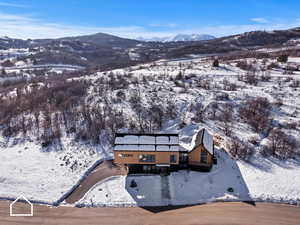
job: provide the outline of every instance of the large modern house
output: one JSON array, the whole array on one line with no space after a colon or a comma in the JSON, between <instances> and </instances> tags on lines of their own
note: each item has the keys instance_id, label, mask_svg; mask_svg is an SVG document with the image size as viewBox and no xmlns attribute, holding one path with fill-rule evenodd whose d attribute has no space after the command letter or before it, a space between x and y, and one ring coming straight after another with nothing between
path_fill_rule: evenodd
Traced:
<instances>
[{"instance_id":1,"label":"large modern house","mask_svg":"<svg viewBox=\"0 0 300 225\"><path fill-rule=\"evenodd\" d=\"M179 145L179 138L178 134L164 133L151 134L129 133L117 133L115 137L114 148L114 162L117 164L121 164L127 166L130 173L146 172L155 173L174 171L183 168L189 168L197 170L209 171L212 167L214 160L214 147L212 135L206 130L202 129L194 136L191 143L193 147L189 151Z\"/></svg>"}]
</instances>

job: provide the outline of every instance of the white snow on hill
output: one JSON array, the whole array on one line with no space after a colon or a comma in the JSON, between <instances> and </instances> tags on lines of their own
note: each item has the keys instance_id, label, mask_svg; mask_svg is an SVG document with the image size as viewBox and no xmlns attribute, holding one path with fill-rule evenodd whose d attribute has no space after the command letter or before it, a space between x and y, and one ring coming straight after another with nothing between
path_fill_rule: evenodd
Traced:
<instances>
[{"instance_id":1,"label":"white snow on hill","mask_svg":"<svg viewBox=\"0 0 300 225\"><path fill-rule=\"evenodd\" d=\"M247 163L240 161L238 163L240 170L250 192L251 198L255 200L270 201L292 203L300 203L300 160L293 160L281 161L272 157L267 159L259 157L255 157L251 162L252 163Z\"/></svg>"},{"instance_id":2,"label":"white snow on hill","mask_svg":"<svg viewBox=\"0 0 300 225\"><path fill-rule=\"evenodd\" d=\"M138 37L137 40L146 41L164 42L170 42L187 41L197 41L210 40L215 38L214 36L206 34L179 34L175 35L166 37L156 37L148 38Z\"/></svg>"},{"instance_id":3,"label":"white snow on hill","mask_svg":"<svg viewBox=\"0 0 300 225\"><path fill-rule=\"evenodd\" d=\"M22 194L30 200L44 202L51 204L55 202L70 190L78 181L87 169L97 160L108 156L93 146L84 145L83 143L76 143L72 142L67 138L63 138L60 146L55 149L48 149L48 151L32 141L25 140L17 144L10 144L7 146L0 142L0 198L16 198Z\"/></svg>"},{"instance_id":4,"label":"white snow on hill","mask_svg":"<svg viewBox=\"0 0 300 225\"><path fill-rule=\"evenodd\" d=\"M283 69L285 65L278 63L279 67L269 69L270 79L266 81L259 80L258 85L250 85L240 80L240 76L248 73L236 66L236 61L221 62L218 68L212 67L212 60L203 57L183 60L162 61L105 72L99 72L91 76L80 77L75 79L91 80L91 86L88 90L87 105L97 108L103 106L103 96L99 95L104 80L107 84L110 73L114 74L115 79L136 80L138 85L129 82L125 88L119 87L105 92L105 96L111 107L115 109L121 109L126 122L136 122L137 115L132 106L136 99L132 98L134 93L139 92L142 106L147 107L155 100L163 107L168 100L173 101L177 110L175 119L164 121L161 131L171 132L175 131L180 133L180 143L185 147L189 147L194 133L202 127L206 128L214 135L218 135L224 138L221 146L227 148L227 140L222 122L212 117L212 104L217 103L219 113L225 104L230 103L237 109L232 112L233 120L231 126L233 134L249 144L251 138L256 137L257 145L253 146L255 154L248 162L236 161L223 152L219 151L218 164L211 173L206 173L181 171L163 179L159 176L140 176L114 177L100 183L77 204L87 205L104 205L108 206L125 205L148 205L189 204L220 200L260 200L294 202L300 200L300 169L299 160L280 160L269 157L264 158L259 152L268 140L265 136L256 132L238 116L237 108L243 104L248 99L255 97L266 97L272 104L271 114L274 124L279 124L286 133L299 140L300 134L299 122L300 88L292 86L299 80L300 72L295 70L292 74L285 74ZM25 139L21 143L13 144L13 136L8 144L0 138L0 198L8 197L14 198L23 193L28 199L50 202L55 202L69 190L81 178L84 173L96 160L110 156L108 148L79 142L63 137L60 151L44 151L36 140ZM246 59L258 68L269 65L276 60L270 59L266 62L258 59ZM198 121L196 103L202 103L202 109L206 112L204 121ZM133 178L139 186L130 189L130 183ZM230 84L236 84L235 89L231 90L226 88ZM290 61L297 64L300 58L290 58ZM184 78L178 80L179 71ZM261 72L256 75L259 77L265 72ZM75 161L76 169L71 168ZM147 121L147 115L142 119ZM205 87L209 81L209 88ZM234 189L231 193L229 188Z\"/></svg>"}]
</instances>

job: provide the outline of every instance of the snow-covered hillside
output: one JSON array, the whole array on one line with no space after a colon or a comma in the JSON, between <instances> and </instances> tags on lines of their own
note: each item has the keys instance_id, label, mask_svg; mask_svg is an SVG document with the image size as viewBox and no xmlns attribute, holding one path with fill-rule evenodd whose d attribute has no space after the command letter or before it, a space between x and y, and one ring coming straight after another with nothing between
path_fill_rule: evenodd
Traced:
<instances>
[{"instance_id":1,"label":"snow-covered hillside","mask_svg":"<svg viewBox=\"0 0 300 225\"><path fill-rule=\"evenodd\" d=\"M179 34L175 35L166 37L159 37L145 38L141 37L137 38L138 40L145 41L149 41L166 42L170 42L187 41L197 41L210 40L215 38L214 36L206 34Z\"/></svg>"},{"instance_id":2,"label":"snow-covered hillside","mask_svg":"<svg viewBox=\"0 0 300 225\"><path fill-rule=\"evenodd\" d=\"M14 197L23 191L30 199L53 202L67 192L80 178L84 172L96 160L110 156L109 145L102 146L99 137L102 130L108 131L104 134L110 139L116 130L141 131L149 132L158 131L179 131L181 146L188 148L194 134L202 127L208 129L218 141L218 148L223 148L240 160L236 161L220 150L220 163L211 173L183 172L174 173L163 182L159 176L133 178L138 182L138 190L128 188L128 182L132 177L118 177L109 179L95 187L80 203L87 205L135 205L172 204L191 204L219 200L253 200L300 201L300 185L297 177L300 176L299 155L300 120L300 73L297 68L300 60L296 57L287 63L279 63L274 59L257 59L227 60L221 61L219 66L213 67L211 58L200 57L188 59L163 60L152 63L97 73L87 76L71 78L66 82L80 82L87 89L86 93L82 93L77 89L70 89L66 84L65 93L78 94L83 102L71 104L70 108L62 108L61 103L64 96L58 88L44 101L39 104L49 106L49 110L44 110L37 119L44 121L50 108L57 119L58 125L54 122L46 125L56 129L60 128L62 147L60 151L49 149L49 153L42 151L42 141L29 132L30 140L19 135L0 139L0 182L5 188L0 190L0 197ZM271 146L275 136L271 132L278 129L290 140L296 140L297 146L292 145L288 142L279 143L280 150L272 152ZM262 124L243 116L250 112L244 109L253 104L254 116L265 115L257 118ZM19 120L27 118L33 120L30 111L26 111L18 120L9 120L12 129ZM4 94L3 101L20 95L16 88ZM71 164L64 166L68 158L72 162L77 159L77 170L70 169ZM168 182L170 192L163 194L167 199L162 198L162 187ZM23 139L21 143L13 144L16 137ZM261 98L265 99L253 103L248 101ZM75 98L63 102L68 106ZM65 133L76 135L76 141ZM49 84L43 94L48 93ZM283 146L289 147L288 154ZM232 147L234 140L239 142ZM91 139L96 142L87 144ZM227 188L233 188L233 193ZM149 189L150 183L154 187ZM60 93L56 99L56 93Z\"/></svg>"},{"instance_id":3,"label":"snow-covered hillside","mask_svg":"<svg viewBox=\"0 0 300 225\"><path fill-rule=\"evenodd\" d=\"M16 198L23 193L29 200L51 204L55 203L67 193L79 180L86 171L98 160L112 157L109 153L103 152L103 149L82 143L75 143L66 137L62 139L60 144L51 148L43 148L32 140L28 139L23 140L21 139L15 140L15 143L8 143L0 142L0 157L1 161L0 166L0 199L11 198Z\"/></svg>"},{"instance_id":4,"label":"snow-covered hillside","mask_svg":"<svg viewBox=\"0 0 300 225\"><path fill-rule=\"evenodd\" d=\"M214 135L224 137L220 145L229 151L231 139L236 137L245 143L249 143L253 152L246 161L240 160L236 162L230 160L225 163L232 171L223 170L214 177L216 173L204 174L191 172L191 183L186 183L182 190L173 192L172 188L177 188L183 185L180 180L185 178L184 172L172 174L169 178L170 192L176 193L167 202L161 198L161 180L155 176L153 178L141 177L134 178L140 185L135 194L128 186L128 181L131 177L114 178L102 183L93 190L80 204L89 205L135 205L169 204L191 204L221 199L234 200L245 200L299 202L300 196L300 188L298 178L300 176L299 145L295 149L294 159L282 160L269 156L264 155L264 149L270 142L270 137L265 133L271 131L256 131L243 120L239 116L238 108L242 106L248 99L264 97L271 103L270 114L272 121L269 126L279 127L292 138L298 140L300 136L299 127L299 101L300 91L298 86L293 84L298 83L300 74L297 70L291 74L287 74L284 69L285 65L279 63L279 67L270 69L266 73L265 68L276 61L272 60L264 60L248 59L247 62L254 65L258 71L255 75L257 80L256 84L249 84L240 77L249 73L237 67L238 61L229 61L216 68L211 66L212 61L202 58L198 59L171 61L161 61L154 64L142 65L125 69L115 70L109 73L118 76L129 76L140 81L138 85L122 90L127 98L137 88L142 99L142 104L146 107L152 104L151 101L160 101L159 105L166 104L171 98L180 112L175 120L164 123L161 130L178 131L181 137L181 145L188 148L191 138L199 127L204 127L210 130ZM215 119L212 106L215 102L218 106L217 114L221 112L228 103L231 107L232 118L230 124L230 134L226 134L227 125L219 119ZM117 108L122 108L125 117L138 118L128 102L123 100L115 104ZM91 80L96 84L105 74L99 72L96 76L86 78ZM152 190L142 183L148 183L149 178L156 186ZM197 110L204 110L202 121L197 120ZM225 190L231 186L237 191L232 195ZM235 181L221 178L233 176L238 179ZM98 99L92 90L90 93L91 99ZM204 190L205 195L196 191ZM197 109L197 103L202 105ZM297 59L292 58L293 64ZM235 186L235 182L242 186ZM235 85L231 88L231 84Z\"/></svg>"}]
</instances>

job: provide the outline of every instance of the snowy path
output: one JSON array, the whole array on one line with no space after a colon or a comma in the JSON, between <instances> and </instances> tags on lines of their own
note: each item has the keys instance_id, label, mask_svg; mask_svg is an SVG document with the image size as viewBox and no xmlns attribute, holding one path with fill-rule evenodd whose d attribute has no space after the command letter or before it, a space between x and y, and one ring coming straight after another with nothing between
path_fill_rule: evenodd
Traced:
<instances>
[{"instance_id":1,"label":"snowy path","mask_svg":"<svg viewBox=\"0 0 300 225\"><path fill-rule=\"evenodd\" d=\"M162 196L161 197L163 202L169 202L170 204L171 197L170 190L169 177L167 176L161 176L161 192Z\"/></svg>"},{"instance_id":2,"label":"snowy path","mask_svg":"<svg viewBox=\"0 0 300 225\"><path fill-rule=\"evenodd\" d=\"M126 173L125 169L123 168L118 167L111 162L113 161L104 161L104 162L97 166L82 182L67 198L65 201L68 203L72 204L78 201L96 184L102 180L108 177L119 175L125 175Z\"/></svg>"}]
</instances>

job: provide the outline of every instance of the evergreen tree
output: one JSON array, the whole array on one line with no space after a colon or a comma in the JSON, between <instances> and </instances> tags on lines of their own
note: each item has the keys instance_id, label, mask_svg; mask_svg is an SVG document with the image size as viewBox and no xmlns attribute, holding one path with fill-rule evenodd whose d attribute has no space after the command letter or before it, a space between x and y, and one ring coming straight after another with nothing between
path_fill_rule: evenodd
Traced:
<instances>
[{"instance_id":1,"label":"evergreen tree","mask_svg":"<svg viewBox=\"0 0 300 225\"><path fill-rule=\"evenodd\" d=\"M213 67L219 67L219 63L218 59L215 59L213 62Z\"/></svg>"}]
</instances>

